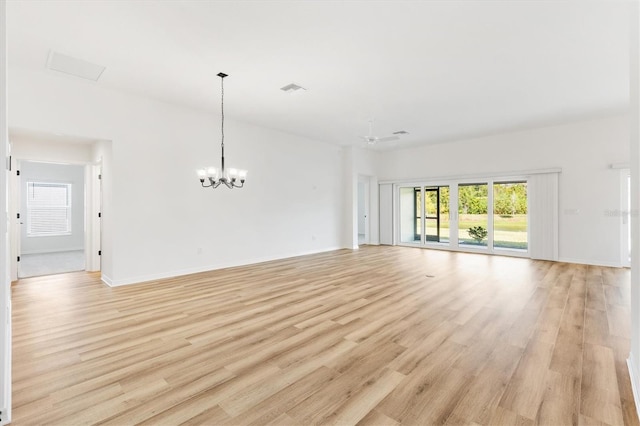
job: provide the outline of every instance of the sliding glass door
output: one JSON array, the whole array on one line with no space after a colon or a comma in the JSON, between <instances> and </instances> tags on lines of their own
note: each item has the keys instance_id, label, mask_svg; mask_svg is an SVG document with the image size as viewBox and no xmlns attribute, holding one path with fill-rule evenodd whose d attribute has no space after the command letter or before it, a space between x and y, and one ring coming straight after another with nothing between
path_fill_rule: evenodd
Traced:
<instances>
[{"instance_id":1,"label":"sliding glass door","mask_svg":"<svg viewBox=\"0 0 640 426\"><path fill-rule=\"evenodd\" d=\"M423 209L422 202L422 187L400 187L399 198L400 238L400 242L413 244L422 242L422 213Z\"/></svg>"},{"instance_id":2,"label":"sliding glass door","mask_svg":"<svg viewBox=\"0 0 640 426\"><path fill-rule=\"evenodd\" d=\"M450 202L449 191L449 186L412 186L399 188L399 218L400 242L407 244L448 244L450 240L449 209Z\"/></svg>"},{"instance_id":3,"label":"sliding glass door","mask_svg":"<svg viewBox=\"0 0 640 426\"><path fill-rule=\"evenodd\" d=\"M398 199L397 244L439 248L448 248L456 250L511 254L526 253L528 249L528 216L527 183L525 179L507 181L488 179L487 180L450 182L445 184L433 184L398 186Z\"/></svg>"},{"instance_id":4,"label":"sliding glass door","mask_svg":"<svg viewBox=\"0 0 640 426\"><path fill-rule=\"evenodd\" d=\"M449 236L449 186L432 186L424 188L425 194L425 241L427 242L448 244L450 239Z\"/></svg>"},{"instance_id":5,"label":"sliding glass door","mask_svg":"<svg viewBox=\"0 0 640 426\"><path fill-rule=\"evenodd\" d=\"M459 245L477 248L486 248L488 239L488 184L482 183L480 184L462 184L458 185L458 237Z\"/></svg>"},{"instance_id":6,"label":"sliding glass door","mask_svg":"<svg viewBox=\"0 0 640 426\"><path fill-rule=\"evenodd\" d=\"M493 248L520 250L526 251L528 248L528 221L527 182L496 182L493 186L493 227L494 231Z\"/></svg>"}]
</instances>

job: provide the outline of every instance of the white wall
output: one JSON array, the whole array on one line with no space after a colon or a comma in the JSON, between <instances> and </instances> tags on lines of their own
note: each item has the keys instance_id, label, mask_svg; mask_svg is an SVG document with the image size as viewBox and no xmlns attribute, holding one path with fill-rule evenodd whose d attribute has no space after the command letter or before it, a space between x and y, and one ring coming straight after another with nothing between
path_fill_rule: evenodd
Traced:
<instances>
[{"instance_id":1,"label":"white wall","mask_svg":"<svg viewBox=\"0 0 640 426\"><path fill-rule=\"evenodd\" d=\"M8 181L5 166L7 158L8 142L7 109L7 61L6 0L0 0L0 168L0 299L0 408L3 412L0 420L0 424L5 424L9 422L11 417L11 316L9 254L9 237L7 224L8 214Z\"/></svg>"},{"instance_id":2,"label":"white wall","mask_svg":"<svg viewBox=\"0 0 640 426\"><path fill-rule=\"evenodd\" d=\"M631 348L628 360L629 369L637 412L640 416L640 271L640 257L638 247L640 247L640 118L640 9L638 2L634 2L632 8L630 40L630 155L631 189L631 241L632 247L630 296L631 326Z\"/></svg>"},{"instance_id":3,"label":"white wall","mask_svg":"<svg viewBox=\"0 0 640 426\"><path fill-rule=\"evenodd\" d=\"M84 250L85 208L85 168L81 165L69 165L26 161L22 161L20 166L21 194L21 217L24 224L21 228L21 254L27 254L80 250ZM71 235L30 237L27 234L27 222L28 218L27 201L27 182L44 182L67 183L72 184L71 191L72 198L71 221L72 226Z\"/></svg>"},{"instance_id":4,"label":"white wall","mask_svg":"<svg viewBox=\"0 0 640 426\"><path fill-rule=\"evenodd\" d=\"M616 266L620 265L621 242L619 229L621 216L610 214L621 208L619 171L609 169L609 164L624 162L629 158L629 118L625 115L492 136L385 153L380 166L379 180L419 180L423 178L447 177L510 172L558 167L562 169L559 180L560 201L559 242L559 257L563 261Z\"/></svg>"},{"instance_id":5,"label":"white wall","mask_svg":"<svg viewBox=\"0 0 640 426\"><path fill-rule=\"evenodd\" d=\"M219 114L197 111L103 89L98 85L49 73L10 69L12 79L8 94L12 100L9 118L9 126L41 132L66 134L111 141L110 170L104 170L103 195L103 235L109 233L111 240L108 248L103 244L103 279L115 285L136 282L186 273L334 249L341 246L342 185L341 152L338 148L276 131L235 122L229 113L225 124L225 146L227 165L249 169L246 188L230 190L221 187L215 190L201 188L195 174L197 167L219 164ZM233 91L228 89L226 99L233 100Z\"/></svg>"},{"instance_id":6,"label":"white wall","mask_svg":"<svg viewBox=\"0 0 640 426\"><path fill-rule=\"evenodd\" d=\"M93 144L87 143L70 143L49 141L37 140L33 140L23 137L10 137L10 141L12 145L12 156L17 159L50 162L55 162L71 164L87 164L93 161L92 154Z\"/></svg>"}]
</instances>

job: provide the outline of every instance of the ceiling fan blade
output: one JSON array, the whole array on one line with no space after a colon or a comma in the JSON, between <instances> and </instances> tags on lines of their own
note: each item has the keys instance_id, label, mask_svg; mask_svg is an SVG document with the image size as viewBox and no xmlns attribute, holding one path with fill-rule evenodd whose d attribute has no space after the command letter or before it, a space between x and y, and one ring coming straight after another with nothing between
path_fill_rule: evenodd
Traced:
<instances>
[{"instance_id":1,"label":"ceiling fan blade","mask_svg":"<svg viewBox=\"0 0 640 426\"><path fill-rule=\"evenodd\" d=\"M378 140L377 138L370 136L360 136L360 137L365 143L370 144L375 144Z\"/></svg>"},{"instance_id":2,"label":"ceiling fan blade","mask_svg":"<svg viewBox=\"0 0 640 426\"><path fill-rule=\"evenodd\" d=\"M401 139L397 136L388 136L390 137L386 137L377 139L377 142L389 142Z\"/></svg>"}]
</instances>

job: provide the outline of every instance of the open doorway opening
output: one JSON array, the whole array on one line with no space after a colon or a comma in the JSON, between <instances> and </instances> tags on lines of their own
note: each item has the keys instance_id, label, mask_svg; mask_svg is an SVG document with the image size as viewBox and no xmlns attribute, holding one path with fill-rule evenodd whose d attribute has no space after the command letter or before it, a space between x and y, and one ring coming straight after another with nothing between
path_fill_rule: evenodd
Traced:
<instances>
[{"instance_id":1,"label":"open doorway opening","mask_svg":"<svg viewBox=\"0 0 640 426\"><path fill-rule=\"evenodd\" d=\"M31 161L20 161L19 195L20 217L18 278L24 278L85 270L85 167L81 165L51 163Z\"/></svg>"},{"instance_id":2,"label":"open doorway opening","mask_svg":"<svg viewBox=\"0 0 640 426\"><path fill-rule=\"evenodd\" d=\"M102 271L102 172L104 155L110 155L110 142L98 140L37 132L21 129L10 129L11 169L9 183L10 272L12 282L22 278L76 271Z\"/></svg>"},{"instance_id":3,"label":"open doorway opening","mask_svg":"<svg viewBox=\"0 0 640 426\"><path fill-rule=\"evenodd\" d=\"M370 243L369 222L369 196L370 186L369 179L361 176L358 180L358 192L357 196L358 200L357 217L358 245L368 244Z\"/></svg>"}]
</instances>

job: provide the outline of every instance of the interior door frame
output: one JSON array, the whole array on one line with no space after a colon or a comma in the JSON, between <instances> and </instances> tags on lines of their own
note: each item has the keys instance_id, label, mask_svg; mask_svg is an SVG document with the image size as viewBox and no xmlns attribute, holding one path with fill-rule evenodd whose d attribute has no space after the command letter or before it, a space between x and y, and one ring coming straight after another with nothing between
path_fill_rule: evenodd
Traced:
<instances>
[{"instance_id":1,"label":"interior door frame","mask_svg":"<svg viewBox=\"0 0 640 426\"><path fill-rule=\"evenodd\" d=\"M11 254L10 265L10 278L12 282L17 281L19 274L19 265L18 258L21 253L21 224L24 219L23 214L19 219L21 196L20 192L21 187L20 183L22 178L18 175L20 168L20 160L10 156L11 167L9 182L9 216L10 250Z\"/></svg>"},{"instance_id":2,"label":"interior door frame","mask_svg":"<svg viewBox=\"0 0 640 426\"><path fill-rule=\"evenodd\" d=\"M358 203L356 215L359 216L360 206L359 207L360 199L360 184L363 184L364 206L364 240L362 244L365 245L370 244L371 237L370 226L370 190L371 180L369 176L359 175L358 180L357 190L358 192L357 197ZM356 232L358 240L358 245L360 245L359 238L359 232ZM357 222L356 220L356 225L360 224L359 223L359 217Z\"/></svg>"},{"instance_id":3,"label":"interior door frame","mask_svg":"<svg viewBox=\"0 0 640 426\"><path fill-rule=\"evenodd\" d=\"M630 190L630 168L624 168L620 170L620 239L621 243L620 248L620 266L630 268L631 264L630 258L632 249L629 248L630 244L629 238L630 234L631 207L629 198L631 193Z\"/></svg>"},{"instance_id":4,"label":"interior door frame","mask_svg":"<svg viewBox=\"0 0 640 426\"><path fill-rule=\"evenodd\" d=\"M102 220L101 216L102 208L102 182L101 178L102 172L102 162L100 161L94 164L89 164L85 165L85 263L85 270L91 272L101 271L101 254Z\"/></svg>"}]
</instances>

